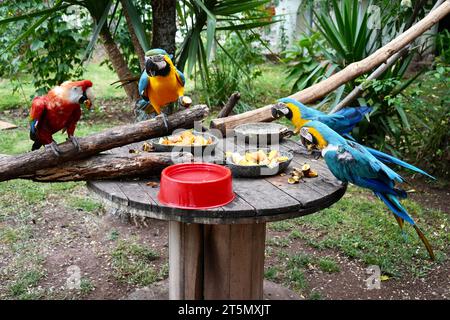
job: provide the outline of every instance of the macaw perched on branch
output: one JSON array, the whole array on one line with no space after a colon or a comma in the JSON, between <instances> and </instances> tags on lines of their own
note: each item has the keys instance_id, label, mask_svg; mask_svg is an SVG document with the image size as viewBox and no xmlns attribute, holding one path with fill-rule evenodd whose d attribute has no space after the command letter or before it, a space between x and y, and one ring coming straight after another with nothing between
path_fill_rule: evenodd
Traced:
<instances>
[{"instance_id":1,"label":"macaw perched on branch","mask_svg":"<svg viewBox=\"0 0 450 320\"><path fill-rule=\"evenodd\" d=\"M142 99L137 102L137 110L144 110L146 114L151 114L155 111L159 116L163 107L173 102L178 101L179 106L189 107L193 101L188 97L184 95L185 78L182 72L176 69L168 53L162 49L152 49L145 53L146 57L145 70L143 71L139 81L139 93ZM168 127L166 116L162 113L165 125Z\"/></svg>"},{"instance_id":2,"label":"macaw perched on branch","mask_svg":"<svg viewBox=\"0 0 450 320\"><path fill-rule=\"evenodd\" d=\"M356 124L360 122L367 113L371 112L372 108L367 106L345 108L333 114L327 114L315 109L308 107L297 101L291 98L283 98L278 100L277 104L275 104L271 111L274 118L279 118L283 116L290 120L295 127L295 133L298 133L301 127L307 122L313 120L319 121L325 124L338 133L352 139L349 133L352 131Z\"/></svg>"},{"instance_id":3,"label":"macaw perched on branch","mask_svg":"<svg viewBox=\"0 0 450 320\"><path fill-rule=\"evenodd\" d=\"M43 145L50 148L58 157L61 152L53 138L53 134L61 130L67 131L68 138L79 150L79 145L77 140L74 136L76 125L81 116L81 109L80 104L85 104L88 109L92 106L93 97L91 80L82 80L80 81L67 81L49 91L47 95L35 97L32 102L30 113L30 139L35 142L32 147L32 151L39 149Z\"/></svg>"},{"instance_id":4,"label":"macaw perched on branch","mask_svg":"<svg viewBox=\"0 0 450 320\"><path fill-rule=\"evenodd\" d=\"M404 181L402 177L382 162L375 157L363 146L353 141L349 141L345 139L326 125L318 121L309 121L300 130L301 139L303 144L316 149L321 150L321 153L329 169L336 178L343 182L349 182L361 187L372 190L376 196L384 202L394 215L401 229L405 220L411 224L424 244L431 258L435 259L433 251L428 241L413 219L399 201L399 198L406 198L408 194L403 190L395 187L395 182L403 183Z\"/></svg>"}]
</instances>

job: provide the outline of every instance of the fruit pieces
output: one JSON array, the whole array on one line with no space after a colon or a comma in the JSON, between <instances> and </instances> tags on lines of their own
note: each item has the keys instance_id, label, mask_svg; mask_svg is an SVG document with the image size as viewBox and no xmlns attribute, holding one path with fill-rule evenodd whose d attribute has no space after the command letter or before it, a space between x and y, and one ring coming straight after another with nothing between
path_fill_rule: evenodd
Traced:
<instances>
[{"instance_id":1,"label":"fruit pieces","mask_svg":"<svg viewBox=\"0 0 450 320\"><path fill-rule=\"evenodd\" d=\"M165 145L189 146L200 146L209 145L213 143L211 136L207 138L201 135L196 135L190 130L185 130L179 134L171 136L165 137L160 138L159 143Z\"/></svg>"},{"instance_id":2,"label":"fruit pieces","mask_svg":"<svg viewBox=\"0 0 450 320\"><path fill-rule=\"evenodd\" d=\"M302 171L304 176L309 178L313 178L318 176L318 173L315 171L311 169L310 165L305 163L302 167Z\"/></svg>"},{"instance_id":3,"label":"fruit pieces","mask_svg":"<svg viewBox=\"0 0 450 320\"><path fill-rule=\"evenodd\" d=\"M237 152L225 152L226 157L231 159L234 164L245 166L260 166L265 165L269 167L276 167L279 163L284 162L289 160L289 158L285 156L281 156L277 150L271 150L268 154L263 150L258 150L251 152L247 152L243 155Z\"/></svg>"},{"instance_id":4,"label":"fruit pieces","mask_svg":"<svg viewBox=\"0 0 450 320\"><path fill-rule=\"evenodd\" d=\"M294 167L290 178L288 178L288 183L290 184L294 184L299 183L299 181L303 178L313 178L318 176L318 174L316 171L312 170L309 164L305 163L301 168L298 168Z\"/></svg>"}]
</instances>

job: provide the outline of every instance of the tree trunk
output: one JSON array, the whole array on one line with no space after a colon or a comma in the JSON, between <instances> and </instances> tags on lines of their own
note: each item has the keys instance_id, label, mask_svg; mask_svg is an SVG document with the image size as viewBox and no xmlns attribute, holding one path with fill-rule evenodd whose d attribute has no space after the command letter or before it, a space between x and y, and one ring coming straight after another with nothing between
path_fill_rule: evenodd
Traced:
<instances>
[{"instance_id":1,"label":"tree trunk","mask_svg":"<svg viewBox=\"0 0 450 320\"><path fill-rule=\"evenodd\" d=\"M346 83L357 78L357 77L370 71L386 61L397 52L417 38L446 16L450 11L450 1L447 0L412 27L372 54L361 61L355 62L328 78L322 81L294 94L289 97L305 104L314 102ZM211 127L218 129L225 134L227 130L230 130L240 124L251 122L266 122L274 120L271 113L272 104L255 110L250 111L225 118L219 118L211 120Z\"/></svg>"},{"instance_id":2,"label":"tree trunk","mask_svg":"<svg viewBox=\"0 0 450 320\"><path fill-rule=\"evenodd\" d=\"M123 11L126 21L130 36L136 55L137 54L139 61L141 71L145 68L145 53L137 37L132 24L131 18L124 4L124 0L121 0Z\"/></svg>"},{"instance_id":3,"label":"tree trunk","mask_svg":"<svg viewBox=\"0 0 450 320\"><path fill-rule=\"evenodd\" d=\"M67 162L54 167L38 170L32 174L28 175L20 176L21 179L29 179L40 182L62 182L73 181L102 180L124 178L133 178L145 175L153 175L158 174L166 167L176 163L187 162L191 162L193 158L192 154L183 152L177 154L173 154L168 152L162 153L154 153L142 152L138 154L100 154L83 160Z\"/></svg>"},{"instance_id":4,"label":"tree trunk","mask_svg":"<svg viewBox=\"0 0 450 320\"><path fill-rule=\"evenodd\" d=\"M8 180L18 178L21 176L33 174L38 170L49 168L70 161L86 158L107 150L156 137L162 136L172 131L177 128L194 128L194 121L200 121L207 115L209 110L206 105L197 105L168 116L168 128L165 126L163 117L157 117L153 119L133 124L120 126L95 134L82 138L78 138L79 150L69 141L63 143L58 146L61 152L60 156L55 155L50 148L38 150L15 156L0 158L0 181Z\"/></svg>"},{"instance_id":5,"label":"tree trunk","mask_svg":"<svg viewBox=\"0 0 450 320\"><path fill-rule=\"evenodd\" d=\"M133 75L129 69L125 59L119 49L117 45L113 39L109 29L105 24L102 28L100 32L100 36L103 41L103 45L108 56L120 80L121 79L129 79L133 77ZM124 89L130 101L136 101L139 97L138 88L136 82L129 83L131 84L124 85Z\"/></svg>"},{"instance_id":6,"label":"tree trunk","mask_svg":"<svg viewBox=\"0 0 450 320\"><path fill-rule=\"evenodd\" d=\"M165 50L170 54L175 54L176 46L175 47L176 24L176 0L151 0L152 10L152 48L160 48Z\"/></svg>"}]
</instances>

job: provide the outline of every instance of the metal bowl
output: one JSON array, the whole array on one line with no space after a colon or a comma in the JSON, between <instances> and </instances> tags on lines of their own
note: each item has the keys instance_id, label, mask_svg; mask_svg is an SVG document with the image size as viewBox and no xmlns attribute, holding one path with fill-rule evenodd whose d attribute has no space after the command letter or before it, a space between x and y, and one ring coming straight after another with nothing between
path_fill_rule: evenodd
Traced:
<instances>
[{"instance_id":1,"label":"metal bowl","mask_svg":"<svg viewBox=\"0 0 450 320\"><path fill-rule=\"evenodd\" d=\"M244 141L249 144L263 146L269 146L272 144L278 144L283 138L292 136L293 132L283 125L275 123L249 123L237 126L234 130L236 136L238 140Z\"/></svg>"},{"instance_id":2,"label":"metal bowl","mask_svg":"<svg viewBox=\"0 0 450 320\"><path fill-rule=\"evenodd\" d=\"M199 154L203 154L207 150L211 153L215 148L219 141L217 137L208 133L194 131L193 134L197 136L202 136L206 138L212 138L212 143L208 145L195 146L191 145L184 146L178 145L167 145L159 143L161 137L151 139L150 142L154 147L155 151L160 152L170 152L174 151L174 147L177 152L189 152L194 155Z\"/></svg>"},{"instance_id":3,"label":"metal bowl","mask_svg":"<svg viewBox=\"0 0 450 320\"><path fill-rule=\"evenodd\" d=\"M266 165L262 165L244 166L236 164L232 161L231 157L226 157L226 164L232 172L234 176L243 177L255 177L270 176L275 175L284 171L288 168L293 158L293 153L285 151L279 151L280 155L283 156L288 157L288 160L280 163L274 167L270 167ZM251 152L261 150L265 150L267 154L271 149L257 148L259 149L249 149L244 152Z\"/></svg>"}]
</instances>

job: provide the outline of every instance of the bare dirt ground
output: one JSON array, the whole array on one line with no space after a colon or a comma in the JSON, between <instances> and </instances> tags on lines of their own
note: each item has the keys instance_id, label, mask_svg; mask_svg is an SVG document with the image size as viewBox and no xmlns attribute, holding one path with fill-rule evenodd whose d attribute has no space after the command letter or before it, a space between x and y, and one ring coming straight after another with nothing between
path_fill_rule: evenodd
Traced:
<instances>
[{"instance_id":1,"label":"bare dirt ground","mask_svg":"<svg viewBox=\"0 0 450 320\"><path fill-rule=\"evenodd\" d=\"M58 201L47 199L48 205L38 220L30 222L36 247L44 258L45 277L39 282L40 298L45 299L125 299L137 289L143 287L143 283L128 283L117 277L117 267L111 262L117 248L117 238L126 241L137 242L158 253L161 257L151 262L156 269L167 263L168 247L167 222L155 220L146 220L147 227L141 222L125 221L124 219L102 210L94 214L81 211L71 211L58 205ZM368 290L365 281L369 276L366 272L366 265L357 260L352 259L335 250L314 249L302 240L296 238L284 250L292 255L302 253L317 257L332 257L339 267L339 272L327 273L312 265L307 266L305 276L308 289L299 291L300 297L309 298L310 292L315 292L315 298L324 299L450 299L450 260L435 267L425 278L393 279L381 282L381 289ZM74 265L80 268L82 278L89 280L89 287L85 290L68 290L66 283L69 276L68 267ZM266 269L279 264L281 258L270 254L266 261ZM267 239L286 236L286 232L268 231ZM84 188L79 193L88 197L88 190ZM3 267L9 263L7 258L2 261ZM112 238L112 234L117 236Z\"/></svg>"}]
</instances>

